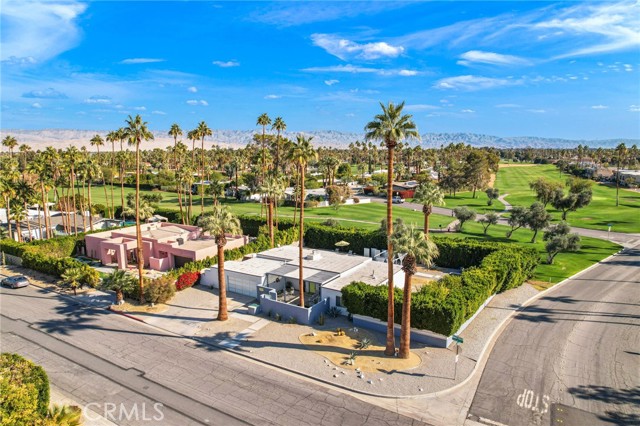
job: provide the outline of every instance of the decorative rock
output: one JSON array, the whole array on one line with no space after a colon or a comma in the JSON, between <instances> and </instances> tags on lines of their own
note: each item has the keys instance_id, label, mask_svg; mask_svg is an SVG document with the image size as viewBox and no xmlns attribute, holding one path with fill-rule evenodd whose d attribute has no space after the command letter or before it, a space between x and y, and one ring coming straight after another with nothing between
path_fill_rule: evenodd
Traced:
<instances>
[{"instance_id":1,"label":"decorative rock","mask_svg":"<svg viewBox=\"0 0 640 426\"><path fill-rule=\"evenodd\" d=\"M336 378L339 376L336 374L334 374L333 377Z\"/></svg>"},{"instance_id":2,"label":"decorative rock","mask_svg":"<svg viewBox=\"0 0 640 426\"><path fill-rule=\"evenodd\" d=\"M368 380L369 385L370 384L373 384L373 380Z\"/></svg>"},{"instance_id":3,"label":"decorative rock","mask_svg":"<svg viewBox=\"0 0 640 426\"><path fill-rule=\"evenodd\" d=\"M338 368L336 367L334 367L333 370L338 370Z\"/></svg>"},{"instance_id":4,"label":"decorative rock","mask_svg":"<svg viewBox=\"0 0 640 426\"><path fill-rule=\"evenodd\" d=\"M379 381L383 381L383 378L380 378Z\"/></svg>"},{"instance_id":5,"label":"decorative rock","mask_svg":"<svg viewBox=\"0 0 640 426\"><path fill-rule=\"evenodd\" d=\"M419 388L419 391L422 392L423 392L423 388Z\"/></svg>"},{"instance_id":6,"label":"decorative rock","mask_svg":"<svg viewBox=\"0 0 640 426\"><path fill-rule=\"evenodd\" d=\"M355 371L360 372L359 366L358 369L357 367Z\"/></svg>"},{"instance_id":7,"label":"decorative rock","mask_svg":"<svg viewBox=\"0 0 640 426\"><path fill-rule=\"evenodd\" d=\"M347 374L343 371L340 372L344 375Z\"/></svg>"},{"instance_id":8,"label":"decorative rock","mask_svg":"<svg viewBox=\"0 0 640 426\"><path fill-rule=\"evenodd\" d=\"M325 359L324 362L326 365L328 362L328 360Z\"/></svg>"}]
</instances>

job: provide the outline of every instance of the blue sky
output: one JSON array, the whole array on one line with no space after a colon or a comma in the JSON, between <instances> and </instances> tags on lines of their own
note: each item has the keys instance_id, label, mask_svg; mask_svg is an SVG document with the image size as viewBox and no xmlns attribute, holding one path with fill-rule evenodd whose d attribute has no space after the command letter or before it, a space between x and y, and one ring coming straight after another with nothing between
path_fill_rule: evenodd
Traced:
<instances>
[{"instance_id":1,"label":"blue sky","mask_svg":"<svg viewBox=\"0 0 640 426\"><path fill-rule=\"evenodd\" d=\"M1 0L1 83L2 129L39 129L50 128L111 130L122 126L128 114L141 114L153 130L164 130L175 121L188 130L204 119L213 129L253 129L258 115L282 116L291 131L331 130L360 132L380 109L378 102L405 101L421 132L469 132L505 136L533 136L584 139L640 138L640 3L636 1L609 2L437 2L355 1L351 2L55 1Z\"/></svg>"}]
</instances>

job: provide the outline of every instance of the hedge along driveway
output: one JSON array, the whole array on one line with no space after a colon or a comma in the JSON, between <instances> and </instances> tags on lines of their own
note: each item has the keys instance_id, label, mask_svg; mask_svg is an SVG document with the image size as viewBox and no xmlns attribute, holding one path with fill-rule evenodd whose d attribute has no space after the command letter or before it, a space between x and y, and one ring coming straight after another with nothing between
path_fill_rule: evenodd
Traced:
<instances>
[{"instance_id":1,"label":"hedge along driveway","mask_svg":"<svg viewBox=\"0 0 640 426\"><path fill-rule=\"evenodd\" d=\"M539 252L542 261L534 271L533 280L553 283L557 283L596 263L620 250L621 246L604 240L586 237L581 238L581 248L578 252L570 253L562 253L557 255L552 265L545 264L546 256L545 244L542 231L538 233L536 244L530 243L533 234L532 230L522 228L514 232L510 239L506 239L506 233L510 228L506 226L496 225L489 227L487 236L483 235L483 228L478 222L467 222L464 226L464 233L442 234L446 237L460 237L508 243L526 247L533 247Z\"/></svg>"},{"instance_id":2,"label":"hedge along driveway","mask_svg":"<svg viewBox=\"0 0 640 426\"><path fill-rule=\"evenodd\" d=\"M574 226L592 229L607 230L607 224L612 224L612 231L636 233L640 231L640 193L620 188L620 205L616 208L615 203L616 187L608 186L594 182L593 189L593 199L589 205L574 212L568 212L568 222ZM541 177L564 184L570 175L560 173L554 165L538 165L529 167L517 167L503 168L499 170L495 186L500 189L501 194L510 193L506 199L510 204L529 207L535 200L535 194L529 187L529 183ZM552 213L555 219L560 219L561 213L548 204L547 210Z\"/></svg>"}]
</instances>

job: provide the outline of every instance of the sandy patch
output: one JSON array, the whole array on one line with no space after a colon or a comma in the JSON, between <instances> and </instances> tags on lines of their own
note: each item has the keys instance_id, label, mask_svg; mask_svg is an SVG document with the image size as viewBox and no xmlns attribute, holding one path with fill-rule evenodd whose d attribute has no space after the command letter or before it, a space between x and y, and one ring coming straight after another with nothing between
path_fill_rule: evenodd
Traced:
<instances>
[{"instance_id":1,"label":"sandy patch","mask_svg":"<svg viewBox=\"0 0 640 426\"><path fill-rule=\"evenodd\" d=\"M112 305L110 309L114 311L129 313L136 312L157 313L165 311L167 308L167 306L163 304L157 304L153 306L149 304L145 304L141 305L137 302L126 301L120 305Z\"/></svg>"},{"instance_id":2,"label":"sandy patch","mask_svg":"<svg viewBox=\"0 0 640 426\"><path fill-rule=\"evenodd\" d=\"M488 188L493 188L496 180L496 174L494 173L493 172L490 176L488 184L487 183Z\"/></svg>"},{"instance_id":3,"label":"sandy patch","mask_svg":"<svg viewBox=\"0 0 640 426\"><path fill-rule=\"evenodd\" d=\"M342 368L367 372L383 372L408 370L419 366L422 361L419 355L412 352L410 358L404 359L384 356L384 346L379 345L373 334L363 330L353 331L353 329L346 329L345 335L339 337L335 331L325 331L315 332L315 336L308 334L299 335L299 340L306 346L326 358L334 364ZM372 342L368 348L360 350L356 349L357 343L366 337ZM357 354L354 364L350 365L343 364L352 352Z\"/></svg>"}]
</instances>

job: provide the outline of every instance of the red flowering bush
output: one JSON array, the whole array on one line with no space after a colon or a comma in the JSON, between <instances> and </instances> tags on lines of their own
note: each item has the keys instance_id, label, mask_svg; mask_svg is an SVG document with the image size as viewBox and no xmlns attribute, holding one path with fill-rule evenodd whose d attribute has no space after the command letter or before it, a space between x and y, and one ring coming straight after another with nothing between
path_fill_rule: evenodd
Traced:
<instances>
[{"instance_id":1,"label":"red flowering bush","mask_svg":"<svg viewBox=\"0 0 640 426\"><path fill-rule=\"evenodd\" d=\"M192 286L199 282L200 278L200 272L187 272L181 275L180 275L175 285L177 290L180 291Z\"/></svg>"}]
</instances>

